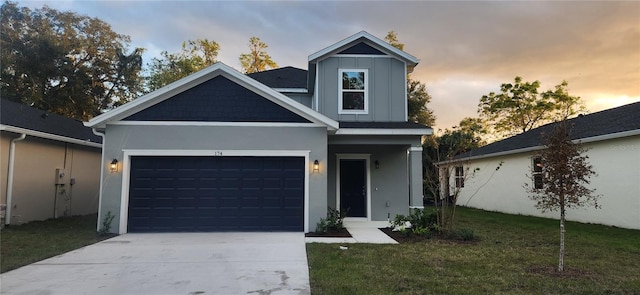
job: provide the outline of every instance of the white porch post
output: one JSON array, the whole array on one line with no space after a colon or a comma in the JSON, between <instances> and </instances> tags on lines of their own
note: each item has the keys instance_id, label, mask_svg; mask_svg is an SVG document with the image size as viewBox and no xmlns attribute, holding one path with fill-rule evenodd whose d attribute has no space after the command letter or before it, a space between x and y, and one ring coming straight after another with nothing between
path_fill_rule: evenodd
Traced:
<instances>
[{"instance_id":1,"label":"white porch post","mask_svg":"<svg viewBox=\"0 0 640 295\"><path fill-rule=\"evenodd\" d=\"M410 192L410 199L409 206L412 208L423 208L423 184L422 161L422 147L415 147L413 146L409 148L409 170Z\"/></svg>"}]
</instances>

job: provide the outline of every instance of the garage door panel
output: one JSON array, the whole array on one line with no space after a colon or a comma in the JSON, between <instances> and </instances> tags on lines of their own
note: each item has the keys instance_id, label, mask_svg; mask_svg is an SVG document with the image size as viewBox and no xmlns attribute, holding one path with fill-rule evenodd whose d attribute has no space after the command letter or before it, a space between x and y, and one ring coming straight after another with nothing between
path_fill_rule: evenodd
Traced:
<instances>
[{"instance_id":1,"label":"garage door panel","mask_svg":"<svg viewBox=\"0 0 640 295\"><path fill-rule=\"evenodd\" d=\"M303 231L304 215L304 180L305 162L303 157L172 157L140 156L131 158L128 232L161 231Z\"/></svg>"}]
</instances>

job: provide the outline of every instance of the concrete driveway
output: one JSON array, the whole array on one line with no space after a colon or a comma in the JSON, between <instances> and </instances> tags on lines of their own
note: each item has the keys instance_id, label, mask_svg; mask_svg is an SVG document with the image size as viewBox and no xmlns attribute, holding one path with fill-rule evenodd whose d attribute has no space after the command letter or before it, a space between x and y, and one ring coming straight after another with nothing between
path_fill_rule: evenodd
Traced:
<instances>
[{"instance_id":1,"label":"concrete driveway","mask_svg":"<svg viewBox=\"0 0 640 295\"><path fill-rule=\"evenodd\" d=\"M0 276L0 293L5 294L310 294L308 267L303 233L171 233L167 234L127 234L76 250L5 273Z\"/></svg>"}]
</instances>

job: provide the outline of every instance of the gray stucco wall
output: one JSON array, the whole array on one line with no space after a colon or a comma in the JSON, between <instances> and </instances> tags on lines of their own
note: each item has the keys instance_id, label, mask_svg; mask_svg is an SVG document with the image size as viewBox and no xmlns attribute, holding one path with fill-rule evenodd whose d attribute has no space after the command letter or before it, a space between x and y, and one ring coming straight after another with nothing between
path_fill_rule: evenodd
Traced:
<instances>
[{"instance_id":1,"label":"gray stucco wall","mask_svg":"<svg viewBox=\"0 0 640 295\"><path fill-rule=\"evenodd\" d=\"M342 56L338 57L331 57L318 63L318 87L317 91L318 99L318 111L331 118L340 121L406 121L406 83L405 64L397 59L382 57L357 57ZM367 78L369 90L368 96L369 100L368 114L338 114L338 93L339 69L368 69L369 77Z\"/></svg>"},{"instance_id":2,"label":"gray stucco wall","mask_svg":"<svg viewBox=\"0 0 640 295\"><path fill-rule=\"evenodd\" d=\"M328 206L336 209L337 154L369 154L370 158L370 167L369 171L371 179L371 220L376 221L386 221L388 217L392 219L398 214L409 214L409 193L408 172L407 151L408 145L380 145L376 146L364 145L329 145L328 190L327 194ZM380 168L376 169L374 164L376 160L380 163Z\"/></svg>"},{"instance_id":3,"label":"gray stucco wall","mask_svg":"<svg viewBox=\"0 0 640 295\"><path fill-rule=\"evenodd\" d=\"M252 150L285 150L310 151L309 160L311 164L316 159L323 163L327 163L327 132L325 127L244 127L182 126L135 126L107 125L104 153L106 161L110 162L113 158L123 161L123 150ZM310 164L309 171L309 227L312 232L317 222L322 218L326 217L326 196L327 192L326 171L325 167L321 164L320 171L314 173ZM115 216L111 229L114 233L119 231L122 179L123 169L115 173L106 171L103 181L103 192L99 222L110 210Z\"/></svg>"}]
</instances>

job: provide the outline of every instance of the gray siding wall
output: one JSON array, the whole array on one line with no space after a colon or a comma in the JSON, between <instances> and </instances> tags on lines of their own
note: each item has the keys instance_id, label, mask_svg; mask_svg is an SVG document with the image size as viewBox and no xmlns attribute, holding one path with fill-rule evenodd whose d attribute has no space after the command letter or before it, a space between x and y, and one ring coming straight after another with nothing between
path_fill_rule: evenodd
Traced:
<instances>
[{"instance_id":1,"label":"gray siding wall","mask_svg":"<svg viewBox=\"0 0 640 295\"><path fill-rule=\"evenodd\" d=\"M408 177L407 146L398 145L380 146L344 145L331 145L329 148L328 187L327 198L329 207L336 208L336 198L337 190L336 185L337 175L336 171L337 165L337 154L370 154L370 165L371 189L369 193L371 194L371 220L376 221L386 221L388 216L392 219L398 214L403 214L405 215L409 213L409 190ZM374 164L377 159L380 164L380 168L376 169Z\"/></svg>"},{"instance_id":2,"label":"gray siding wall","mask_svg":"<svg viewBox=\"0 0 640 295\"><path fill-rule=\"evenodd\" d=\"M310 108L312 108L312 98L310 94L302 93L281 93L283 94L297 102L302 104Z\"/></svg>"},{"instance_id":3,"label":"gray siding wall","mask_svg":"<svg viewBox=\"0 0 640 295\"><path fill-rule=\"evenodd\" d=\"M326 170L323 166L327 161L327 136L325 127L220 127L198 126L128 126L108 125L104 148L106 162L110 162L113 158L123 161L123 150L146 149L161 150L165 149L186 150L298 150L311 151L309 158L310 163L317 159L321 164L320 171L314 173L309 166L309 225L311 231L315 230L316 223L322 218L326 217L327 193ZM116 216L112 225L112 232L119 232L120 209L121 205L122 168L116 173L105 171L103 182L103 192L99 222L109 211Z\"/></svg>"},{"instance_id":4,"label":"gray siding wall","mask_svg":"<svg viewBox=\"0 0 640 295\"><path fill-rule=\"evenodd\" d=\"M406 121L406 83L405 64L397 59L384 57L358 57L341 56L329 58L320 62L318 66L318 87L317 91L318 99L318 111L323 114L335 120L342 121ZM368 114L338 114L338 87L339 69L368 69L369 77L367 78L369 90L368 97L369 101Z\"/></svg>"}]
</instances>

